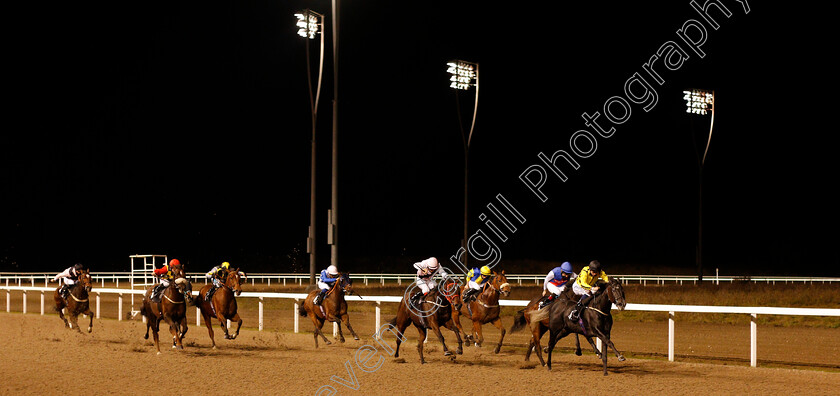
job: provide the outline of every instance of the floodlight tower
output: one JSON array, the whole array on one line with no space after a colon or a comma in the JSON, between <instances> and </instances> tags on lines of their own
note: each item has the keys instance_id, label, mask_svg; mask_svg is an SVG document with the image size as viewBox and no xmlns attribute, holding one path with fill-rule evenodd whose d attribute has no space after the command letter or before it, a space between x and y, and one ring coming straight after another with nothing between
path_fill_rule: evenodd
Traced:
<instances>
[{"instance_id":1,"label":"floodlight tower","mask_svg":"<svg viewBox=\"0 0 840 396\"><path fill-rule=\"evenodd\" d=\"M698 177L698 240L696 248L696 260L698 275L698 280L702 282L703 272L702 252L703 220L702 190L703 180L703 168L710 144L714 122L714 91L697 89L683 91L683 98L686 102L686 112L691 117L710 117L709 129L705 147L701 157L699 148L692 127L692 135L699 168Z\"/></svg>"},{"instance_id":2,"label":"floodlight tower","mask_svg":"<svg viewBox=\"0 0 840 396\"><path fill-rule=\"evenodd\" d=\"M464 150L464 209L463 213L464 217L462 246L464 250L463 259L464 266L468 267L468 259L469 255L468 242L468 206L469 148L475 125L479 95L479 64L460 60L454 60L447 63L447 73L449 74L450 88L455 89L455 94L459 127L461 132ZM469 131L465 131L461 114L461 106L459 100L459 91L469 91L474 85L475 89L474 107Z\"/></svg>"},{"instance_id":3,"label":"floodlight tower","mask_svg":"<svg viewBox=\"0 0 840 396\"><path fill-rule=\"evenodd\" d=\"M315 241L316 219L316 128L317 114L322 78L324 54L323 15L313 11L306 9L295 14L297 19L298 35L306 39L306 66L309 91L311 115L311 155L310 186L310 223L307 241L307 251L310 256L310 284L315 284L316 264L316 245ZM309 40L313 40L320 34L320 49L317 88L313 93L310 59Z\"/></svg>"}]
</instances>

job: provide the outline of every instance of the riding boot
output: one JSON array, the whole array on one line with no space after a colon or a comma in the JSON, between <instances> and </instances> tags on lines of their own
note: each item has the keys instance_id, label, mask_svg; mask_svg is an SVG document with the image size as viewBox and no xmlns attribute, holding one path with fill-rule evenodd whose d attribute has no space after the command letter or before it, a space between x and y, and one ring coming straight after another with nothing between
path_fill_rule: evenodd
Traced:
<instances>
[{"instance_id":1,"label":"riding boot","mask_svg":"<svg viewBox=\"0 0 840 396\"><path fill-rule=\"evenodd\" d=\"M159 303L161 299L160 296L162 289L163 284L158 284L153 288L150 299L152 302Z\"/></svg>"},{"instance_id":2,"label":"riding boot","mask_svg":"<svg viewBox=\"0 0 840 396\"><path fill-rule=\"evenodd\" d=\"M320 306L322 303L325 295L327 291L326 289L322 289L313 301L314 304Z\"/></svg>"},{"instance_id":3,"label":"riding boot","mask_svg":"<svg viewBox=\"0 0 840 396\"><path fill-rule=\"evenodd\" d=\"M62 285L59 292L61 297L64 299L67 299L69 292L70 288L69 285L65 284L63 285Z\"/></svg>"},{"instance_id":4,"label":"riding boot","mask_svg":"<svg viewBox=\"0 0 840 396\"><path fill-rule=\"evenodd\" d=\"M591 297L587 295L584 295L577 303L575 307L569 315L569 319L575 321L579 320L581 310L582 310L585 304L588 300Z\"/></svg>"},{"instance_id":5,"label":"riding boot","mask_svg":"<svg viewBox=\"0 0 840 396\"><path fill-rule=\"evenodd\" d=\"M423 295L423 291L417 291L409 300L410 304L416 308L420 308L418 306L419 302L419 298Z\"/></svg>"},{"instance_id":6,"label":"riding boot","mask_svg":"<svg viewBox=\"0 0 840 396\"><path fill-rule=\"evenodd\" d=\"M212 297L216 290L216 286L212 286L208 291L205 297L205 301L207 302L211 302L212 301Z\"/></svg>"},{"instance_id":7,"label":"riding boot","mask_svg":"<svg viewBox=\"0 0 840 396\"><path fill-rule=\"evenodd\" d=\"M558 296L558 295L552 293L545 299L541 302L538 308L539 309L541 309L545 307L555 300Z\"/></svg>"}]
</instances>

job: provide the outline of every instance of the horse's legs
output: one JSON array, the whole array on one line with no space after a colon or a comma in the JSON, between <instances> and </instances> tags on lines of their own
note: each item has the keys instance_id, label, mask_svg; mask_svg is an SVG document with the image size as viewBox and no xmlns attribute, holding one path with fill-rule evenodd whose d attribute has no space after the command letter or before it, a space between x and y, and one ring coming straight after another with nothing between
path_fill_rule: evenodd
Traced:
<instances>
[{"instance_id":1,"label":"horse's legs","mask_svg":"<svg viewBox=\"0 0 840 396\"><path fill-rule=\"evenodd\" d=\"M437 320L430 320L430 326L432 330L437 336L443 347L444 352L444 356L451 356L452 354L448 349L445 343L445 341L441 331L440 326L437 322Z\"/></svg>"},{"instance_id":2,"label":"horse's legs","mask_svg":"<svg viewBox=\"0 0 840 396\"><path fill-rule=\"evenodd\" d=\"M212 346L213 349L216 349L216 346L214 338L214 332L212 328L212 317L211 317L209 312L205 312L202 308L201 313L203 317L206 328L207 326L209 337L211 338ZM316 347L317 345L317 339L316 341Z\"/></svg>"},{"instance_id":3,"label":"horse's legs","mask_svg":"<svg viewBox=\"0 0 840 396\"><path fill-rule=\"evenodd\" d=\"M415 326L417 329L419 333L417 349L420 356L420 360L421 364L425 363L423 351L423 345L426 338L426 333L425 329L415 324Z\"/></svg>"},{"instance_id":4,"label":"horse's legs","mask_svg":"<svg viewBox=\"0 0 840 396\"><path fill-rule=\"evenodd\" d=\"M498 354L502 345L506 332L505 328L503 326L500 318L496 318L492 323L500 330L501 334L499 341L495 349L494 348L494 353Z\"/></svg>"},{"instance_id":5,"label":"horse's legs","mask_svg":"<svg viewBox=\"0 0 840 396\"><path fill-rule=\"evenodd\" d=\"M185 316L181 319L180 326L181 328L180 337L183 343L183 340L188 330L188 322L185 314Z\"/></svg>"},{"instance_id":6,"label":"horse's legs","mask_svg":"<svg viewBox=\"0 0 840 396\"><path fill-rule=\"evenodd\" d=\"M87 330L90 334L92 331L93 315L91 311L88 306L88 309L83 313L89 317L89 325Z\"/></svg>"},{"instance_id":7,"label":"horse's legs","mask_svg":"<svg viewBox=\"0 0 840 396\"><path fill-rule=\"evenodd\" d=\"M232 323L233 321L237 322L237 326L235 334L231 337L231 339L235 339L239 334L242 323L243 322L238 313L235 313L231 319Z\"/></svg>"},{"instance_id":8,"label":"horse's legs","mask_svg":"<svg viewBox=\"0 0 840 396\"><path fill-rule=\"evenodd\" d=\"M330 345L332 343L325 336L322 331L323 326L326 319L321 319L316 317L313 312L311 315L313 323L315 327L314 336L317 349L318 345L318 338L319 334L323 339L326 345Z\"/></svg>"},{"instance_id":9,"label":"horse's legs","mask_svg":"<svg viewBox=\"0 0 840 396\"><path fill-rule=\"evenodd\" d=\"M580 356L582 355L582 350L581 350L579 338L579 334L575 333L575 343L576 347L575 351L575 355Z\"/></svg>"},{"instance_id":10,"label":"horse's legs","mask_svg":"<svg viewBox=\"0 0 840 396\"><path fill-rule=\"evenodd\" d=\"M604 346L604 351L602 352L607 352L611 347L613 350L619 362L620 361L625 361L626 359L615 347L613 342L611 340L610 335L598 329L594 330L598 333L599 339L600 337Z\"/></svg>"},{"instance_id":11,"label":"horse's legs","mask_svg":"<svg viewBox=\"0 0 840 396\"><path fill-rule=\"evenodd\" d=\"M542 323L538 323L532 334L533 336L532 343L536 352L538 358L542 366L545 366L546 364L542 355L541 338L547 330L546 326L542 325ZM527 355L530 355L530 348Z\"/></svg>"},{"instance_id":12,"label":"horse's legs","mask_svg":"<svg viewBox=\"0 0 840 396\"><path fill-rule=\"evenodd\" d=\"M481 323L477 320L473 320L473 331L474 339L473 337L474 344L477 348L482 346L484 340L481 328Z\"/></svg>"},{"instance_id":13,"label":"horse's legs","mask_svg":"<svg viewBox=\"0 0 840 396\"><path fill-rule=\"evenodd\" d=\"M334 322L337 327L339 336L339 340L342 344L343 343L346 341L344 335L343 337L343 332L341 326L341 322L340 320L336 320L338 321Z\"/></svg>"},{"instance_id":14,"label":"horse's legs","mask_svg":"<svg viewBox=\"0 0 840 396\"><path fill-rule=\"evenodd\" d=\"M598 358L602 358L602 354L601 352L597 347L596 343L595 342L591 336L585 336L585 337L591 346L594 352Z\"/></svg>"},{"instance_id":15,"label":"horse's legs","mask_svg":"<svg viewBox=\"0 0 840 396\"><path fill-rule=\"evenodd\" d=\"M223 315L220 308L215 311L217 312L216 317L219 320L221 328L222 328L225 334L225 339L230 339L230 337L227 326L227 320Z\"/></svg>"},{"instance_id":16,"label":"horse's legs","mask_svg":"<svg viewBox=\"0 0 840 396\"><path fill-rule=\"evenodd\" d=\"M564 328L562 330L555 332L555 330L551 329L548 343L547 362L547 369L551 372L551 359L552 353L557 342L568 334L568 330Z\"/></svg>"},{"instance_id":17,"label":"horse's legs","mask_svg":"<svg viewBox=\"0 0 840 396\"><path fill-rule=\"evenodd\" d=\"M354 338L354 340L359 340L359 338L351 326L349 322L349 316L350 315L345 312L341 317L341 321L345 324L348 330L350 331Z\"/></svg>"},{"instance_id":18,"label":"horse's legs","mask_svg":"<svg viewBox=\"0 0 840 396\"><path fill-rule=\"evenodd\" d=\"M149 318L149 323L154 322L152 325L153 337L155 346L157 350L157 353L160 354L159 339L159 325L162 318L160 317L156 317L152 318Z\"/></svg>"},{"instance_id":19,"label":"horse's legs","mask_svg":"<svg viewBox=\"0 0 840 396\"><path fill-rule=\"evenodd\" d=\"M455 334L458 345L456 352L458 354L463 354L463 341L460 334L459 328L455 324L454 319L449 320L444 326L454 332Z\"/></svg>"}]
</instances>

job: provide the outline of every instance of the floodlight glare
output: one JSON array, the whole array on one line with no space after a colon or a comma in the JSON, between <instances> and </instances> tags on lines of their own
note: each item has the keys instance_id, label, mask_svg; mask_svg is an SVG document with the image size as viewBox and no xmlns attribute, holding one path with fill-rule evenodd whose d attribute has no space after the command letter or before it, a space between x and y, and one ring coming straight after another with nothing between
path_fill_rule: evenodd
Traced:
<instances>
[{"instance_id":1,"label":"floodlight glare","mask_svg":"<svg viewBox=\"0 0 840 396\"><path fill-rule=\"evenodd\" d=\"M295 16L298 20L296 25L299 29L297 33L302 37L311 39L315 38L316 34L320 33L319 27L323 18L322 15L307 9L303 11L296 13Z\"/></svg>"},{"instance_id":2,"label":"floodlight glare","mask_svg":"<svg viewBox=\"0 0 840 396\"><path fill-rule=\"evenodd\" d=\"M691 90L689 91L683 91L683 98L686 102L686 113L701 115L706 115L713 110L714 100L714 93L702 90Z\"/></svg>"},{"instance_id":3,"label":"floodlight glare","mask_svg":"<svg viewBox=\"0 0 840 396\"><path fill-rule=\"evenodd\" d=\"M456 60L447 63L447 71L450 75L450 88L465 90L469 90L472 85L474 85L473 81L476 77L476 64L464 61Z\"/></svg>"}]
</instances>

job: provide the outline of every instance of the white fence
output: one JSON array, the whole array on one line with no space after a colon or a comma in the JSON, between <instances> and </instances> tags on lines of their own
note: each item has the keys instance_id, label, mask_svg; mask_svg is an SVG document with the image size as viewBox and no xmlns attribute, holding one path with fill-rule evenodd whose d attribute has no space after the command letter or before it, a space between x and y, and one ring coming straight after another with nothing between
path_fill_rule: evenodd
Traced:
<instances>
[{"instance_id":1,"label":"white fence","mask_svg":"<svg viewBox=\"0 0 840 396\"><path fill-rule=\"evenodd\" d=\"M840 282L840 277L799 277L777 276L705 276L701 282L718 284L722 283L746 282L774 284L778 283L803 283L807 284ZM657 285L672 284L695 284L699 281L697 276L671 275L628 275L614 274L625 284ZM35 272L23 273L0 272L0 285L11 286L18 286L43 284L48 287L48 281L54 277L54 273ZM309 274L281 273L249 273L248 278L253 286L257 283L271 285L272 282L286 286L290 284L304 285L308 284ZM404 282L412 282L415 278L415 274L373 274L353 273L352 278L367 285L373 282L383 285L387 283L395 283L400 286ZM114 283L119 287L121 282L128 288L132 274L131 272L91 272L92 280L104 287L105 282ZM542 284L546 274L506 274L508 281L520 285L524 283ZM187 273L187 277L193 282L207 282L204 273Z\"/></svg>"},{"instance_id":2,"label":"white fence","mask_svg":"<svg viewBox=\"0 0 840 396\"><path fill-rule=\"evenodd\" d=\"M840 316L840 309L816 308L754 307L674 305L644 304L627 304L625 310L634 311L669 312L668 361L674 361L675 331L675 316L676 312L747 314L751 316L750 360L752 368L757 366L757 315ZM305 298L307 294L299 293L243 292L239 298L258 298L258 328L261 332L264 327L264 300L268 298L283 298L295 300L293 315L295 333L299 333L299 318L298 311L300 300ZM27 314L27 292L35 292L40 293L40 314L45 315L45 295L50 295L56 288L48 287L18 286L0 286L0 290L6 290L6 312L11 312L11 291L19 291L23 292L22 313ZM91 293L95 296L95 317L100 319L100 306L101 294L118 294L118 320L123 320L123 296L127 294L143 294L144 290L118 289L93 289ZM355 302L375 303L375 328L379 329L381 325L381 303L396 303L402 300L402 296L368 296L361 300L351 299ZM500 300L499 305L504 306L525 307L529 301L525 300ZM201 316L196 307L196 325L200 327L200 320ZM334 323L334 336L336 328Z\"/></svg>"}]
</instances>

